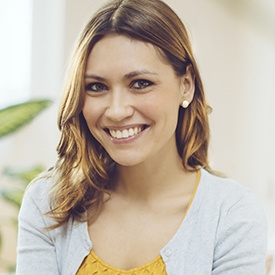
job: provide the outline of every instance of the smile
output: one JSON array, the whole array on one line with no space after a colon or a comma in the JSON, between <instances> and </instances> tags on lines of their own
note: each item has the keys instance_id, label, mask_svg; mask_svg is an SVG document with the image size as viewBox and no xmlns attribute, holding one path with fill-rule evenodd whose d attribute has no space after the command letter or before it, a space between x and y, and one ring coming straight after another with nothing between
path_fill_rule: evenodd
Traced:
<instances>
[{"instance_id":1,"label":"smile","mask_svg":"<svg viewBox=\"0 0 275 275\"><path fill-rule=\"evenodd\" d=\"M147 126L143 125L145 126L139 126L133 127L126 129L121 130L115 129L108 129L110 136L116 139L125 139L137 135L143 131Z\"/></svg>"}]
</instances>

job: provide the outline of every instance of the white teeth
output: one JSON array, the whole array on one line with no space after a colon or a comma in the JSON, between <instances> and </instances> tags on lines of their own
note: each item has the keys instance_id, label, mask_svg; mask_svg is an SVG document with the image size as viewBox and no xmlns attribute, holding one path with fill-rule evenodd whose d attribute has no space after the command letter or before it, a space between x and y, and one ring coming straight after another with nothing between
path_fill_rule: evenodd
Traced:
<instances>
[{"instance_id":1,"label":"white teeth","mask_svg":"<svg viewBox=\"0 0 275 275\"><path fill-rule=\"evenodd\" d=\"M129 137L128 130L123 130L122 133L122 137L125 138Z\"/></svg>"},{"instance_id":2,"label":"white teeth","mask_svg":"<svg viewBox=\"0 0 275 275\"><path fill-rule=\"evenodd\" d=\"M142 127L140 126L138 127L137 127L121 130L123 131L117 130L110 129L110 131L109 129L110 135L114 138L120 139L123 138L127 138L138 134L142 131Z\"/></svg>"},{"instance_id":3,"label":"white teeth","mask_svg":"<svg viewBox=\"0 0 275 275\"><path fill-rule=\"evenodd\" d=\"M127 131L129 132L129 136L133 136L135 134L133 129L131 128Z\"/></svg>"},{"instance_id":4,"label":"white teeth","mask_svg":"<svg viewBox=\"0 0 275 275\"><path fill-rule=\"evenodd\" d=\"M117 138L122 138L122 132L120 131L116 131L116 134Z\"/></svg>"}]
</instances>

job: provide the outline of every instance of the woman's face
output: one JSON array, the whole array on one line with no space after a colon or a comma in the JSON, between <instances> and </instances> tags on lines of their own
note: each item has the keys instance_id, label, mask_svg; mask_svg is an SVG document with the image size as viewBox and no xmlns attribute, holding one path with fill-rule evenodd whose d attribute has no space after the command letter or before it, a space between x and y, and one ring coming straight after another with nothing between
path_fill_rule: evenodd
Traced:
<instances>
[{"instance_id":1,"label":"woman's face","mask_svg":"<svg viewBox=\"0 0 275 275\"><path fill-rule=\"evenodd\" d=\"M179 106L183 99L192 100L193 81L188 72L181 78L177 77L172 67L160 57L159 53L153 45L136 40L120 35L108 35L95 44L89 56L85 76L85 86L86 92L83 110L83 114L91 133L105 149L113 160L122 166L133 166L148 161L156 161L165 156L168 160L177 153L175 137L175 131L177 123Z\"/></svg>"}]
</instances>

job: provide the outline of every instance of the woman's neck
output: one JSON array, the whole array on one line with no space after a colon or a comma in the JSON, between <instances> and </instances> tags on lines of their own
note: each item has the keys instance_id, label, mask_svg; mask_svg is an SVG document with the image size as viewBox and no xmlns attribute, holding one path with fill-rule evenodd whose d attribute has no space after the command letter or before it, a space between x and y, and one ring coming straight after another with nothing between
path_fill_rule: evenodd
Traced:
<instances>
[{"instance_id":1,"label":"woman's neck","mask_svg":"<svg viewBox=\"0 0 275 275\"><path fill-rule=\"evenodd\" d=\"M176 192L189 193L193 185L194 173L187 172L182 165L181 158L177 155L172 159L168 157L159 158L157 161L147 161L136 166L132 167L117 166L117 183L114 192L130 198L134 200L144 201L162 197Z\"/></svg>"}]
</instances>

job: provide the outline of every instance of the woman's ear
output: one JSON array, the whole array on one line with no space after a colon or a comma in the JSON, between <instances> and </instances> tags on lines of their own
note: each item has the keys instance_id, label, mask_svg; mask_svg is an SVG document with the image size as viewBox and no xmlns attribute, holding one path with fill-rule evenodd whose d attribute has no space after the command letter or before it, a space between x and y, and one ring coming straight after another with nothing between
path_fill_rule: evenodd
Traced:
<instances>
[{"instance_id":1,"label":"woman's ear","mask_svg":"<svg viewBox=\"0 0 275 275\"><path fill-rule=\"evenodd\" d=\"M192 102L194 96L195 88L195 78L192 65L191 64L186 67L186 72L181 78L181 100L180 104L181 106L182 102L187 101L188 105Z\"/></svg>"}]
</instances>

